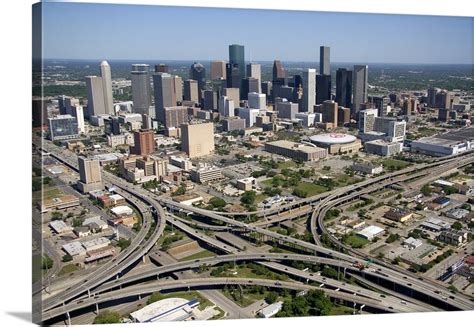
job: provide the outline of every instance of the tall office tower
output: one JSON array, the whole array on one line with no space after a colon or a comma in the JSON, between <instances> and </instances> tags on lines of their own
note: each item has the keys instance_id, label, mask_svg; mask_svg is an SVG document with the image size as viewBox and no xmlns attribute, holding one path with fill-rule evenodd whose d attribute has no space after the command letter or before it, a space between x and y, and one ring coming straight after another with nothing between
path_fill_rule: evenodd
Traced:
<instances>
[{"instance_id":1,"label":"tall office tower","mask_svg":"<svg viewBox=\"0 0 474 327\"><path fill-rule=\"evenodd\" d=\"M85 132L84 113L83 107L79 105L75 105L71 107L71 115L76 118L79 132L80 133L84 134Z\"/></svg>"},{"instance_id":2,"label":"tall office tower","mask_svg":"<svg viewBox=\"0 0 474 327\"><path fill-rule=\"evenodd\" d=\"M206 110L214 111L218 108L217 97L217 92L210 90L206 90L204 91L203 104L203 109Z\"/></svg>"},{"instance_id":3,"label":"tall office tower","mask_svg":"<svg viewBox=\"0 0 474 327\"><path fill-rule=\"evenodd\" d=\"M264 81L266 82L262 82L261 85L262 93L266 95L267 99L270 98L270 97L272 93L272 82L270 81Z\"/></svg>"},{"instance_id":4,"label":"tall office tower","mask_svg":"<svg viewBox=\"0 0 474 327\"><path fill-rule=\"evenodd\" d=\"M303 71L302 81L303 87L303 105L301 111L304 112L313 112L314 105L316 104L316 69L307 69Z\"/></svg>"},{"instance_id":5,"label":"tall office tower","mask_svg":"<svg viewBox=\"0 0 474 327\"><path fill-rule=\"evenodd\" d=\"M449 111L448 109L440 108L438 110L438 121L440 121L447 122L449 119Z\"/></svg>"},{"instance_id":6,"label":"tall office tower","mask_svg":"<svg viewBox=\"0 0 474 327\"><path fill-rule=\"evenodd\" d=\"M104 96L102 78L95 76L85 76L86 81L87 97L88 101L87 108L87 113L86 117L89 118L89 117L107 113L104 100Z\"/></svg>"},{"instance_id":7,"label":"tall office tower","mask_svg":"<svg viewBox=\"0 0 474 327\"><path fill-rule=\"evenodd\" d=\"M175 84L174 77L167 73L157 73L153 75L154 92L155 102L155 116L158 121L164 123L164 108L169 107L176 106L177 103L176 98Z\"/></svg>"},{"instance_id":8,"label":"tall office tower","mask_svg":"<svg viewBox=\"0 0 474 327\"><path fill-rule=\"evenodd\" d=\"M389 97L383 96L371 96L369 97L368 98L368 102L372 104L373 106L374 107L378 109L378 115L379 117L383 117L387 116L388 112L388 108L387 108L390 101Z\"/></svg>"},{"instance_id":9,"label":"tall office tower","mask_svg":"<svg viewBox=\"0 0 474 327\"><path fill-rule=\"evenodd\" d=\"M227 63L226 66L227 84L226 84L228 88L241 88L241 80L240 69L238 65L239 64L235 64Z\"/></svg>"},{"instance_id":10,"label":"tall office tower","mask_svg":"<svg viewBox=\"0 0 474 327\"><path fill-rule=\"evenodd\" d=\"M149 71L149 65L145 64L133 64L131 72L131 86L132 90L133 110L134 112L142 114L149 114L149 110L151 103L151 91Z\"/></svg>"},{"instance_id":11,"label":"tall office tower","mask_svg":"<svg viewBox=\"0 0 474 327\"><path fill-rule=\"evenodd\" d=\"M281 97L281 91L280 93L281 87L282 87L286 85L286 73L284 68L279 60L275 60L273 66L272 78L273 96L273 100L277 97Z\"/></svg>"},{"instance_id":12,"label":"tall office tower","mask_svg":"<svg viewBox=\"0 0 474 327\"><path fill-rule=\"evenodd\" d=\"M182 102L183 100L183 81L181 77L176 75L173 76L174 92L176 99L177 102Z\"/></svg>"},{"instance_id":13,"label":"tall office tower","mask_svg":"<svg viewBox=\"0 0 474 327\"><path fill-rule=\"evenodd\" d=\"M140 129L139 131L135 131L133 135L134 135L134 146L131 148L130 153L142 156L146 156L153 153L155 150L155 145L154 134L153 130L148 130Z\"/></svg>"},{"instance_id":14,"label":"tall office tower","mask_svg":"<svg viewBox=\"0 0 474 327\"><path fill-rule=\"evenodd\" d=\"M226 65L225 61L219 60L217 61L211 61L211 72L210 72L212 81L213 80L220 79L226 79Z\"/></svg>"},{"instance_id":15,"label":"tall office tower","mask_svg":"<svg viewBox=\"0 0 474 327\"><path fill-rule=\"evenodd\" d=\"M291 83L289 81L289 86L293 87L292 101L299 103L302 103L303 99L303 79L302 75L296 74L295 74Z\"/></svg>"},{"instance_id":16,"label":"tall office tower","mask_svg":"<svg viewBox=\"0 0 474 327\"><path fill-rule=\"evenodd\" d=\"M355 65L353 72L353 102L352 113L354 116L358 113L360 109L360 105L367 102L368 77L368 65Z\"/></svg>"},{"instance_id":17,"label":"tall office tower","mask_svg":"<svg viewBox=\"0 0 474 327\"><path fill-rule=\"evenodd\" d=\"M235 113L234 101L223 95L223 96L220 97L219 102L219 113L221 117L221 119L225 117L234 117Z\"/></svg>"},{"instance_id":18,"label":"tall office tower","mask_svg":"<svg viewBox=\"0 0 474 327\"><path fill-rule=\"evenodd\" d=\"M403 142L405 138L406 132L406 123L407 122L403 121L390 120L387 127L383 132L387 134L386 139L390 142ZM376 119L376 123L377 125L377 120L386 119L388 118L386 117L377 117Z\"/></svg>"},{"instance_id":19,"label":"tall office tower","mask_svg":"<svg viewBox=\"0 0 474 327\"><path fill-rule=\"evenodd\" d=\"M193 158L207 155L211 154L214 150L214 123L203 123L201 124L181 124L181 132L182 150L188 154L189 158Z\"/></svg>"},{"instance_id":20,"label":"tall office tower","mask_svg":"<svg viewBox=\"0 0 474 327\"><path fill-rule=\"evenodd\" d=\"M114 106L112 92L112 87L111 70L109 65L107 61L105 61L105 60L101 62L100 66L102 82L104 95L104 104L106 111L107 114L112 114L114 111Z\"/></svg>"},{"instance_id":21,"label":"tall office tower","mask_svg":"<svg viewBox=\"0 0 474 327\"><path fill-rule=\"evenodd\" d=\"M105 134L110 135L120 135L120 123L118 117L114 116L113 116L109 118L104 118L104 120Z\"/></svg>"},{"instance_id":22,"label":"tall office tower","mask_svg":"<svg viewBox=\"0 0 474 327\"><path fill-rule=\"evenodd\" d=\"M242 80L242 91L239 97L243 100L247 100L248 98L248 94L252 92L258 92L260 84L258 79L251 77L247 77Z\"/></svg>"},{"instance_id":23,"label":"tall office tower","mask_svg":"<svg viewBox=\"0 0 474 327\"><path fill-rule=\"evenodd\" d=\"M234 101L234 105L239 105L240 101L240 93L239 88L224 88L222 91L222 95L227 96L230 100Z\"/></svg>"},{"instance_id":24,"label":"tall office tower","mask_svg":"<svg viewBox=\"0 0 474 327\"><path fill-rule=\"evenodd\" d=\"M46 100L45 100L41 98L33 98L32 101L32 126L35 127L39 127L46 126L48 122L48 118L47 105Z\"/></svg>"},{"instance_id":25,"label":"tall office tower","mask_svg":"<svg viewBox=\"0 0 474 327\"><path fill-rule=\"evenodd\" d=\"M103 187L101 175L101 169L99 160L95 159L96 160L83 157L78 157L80 179L77 183L78 189L83 193L87 193L92 191L101 190Z\"/></svg>"},{"instance_id":26,"label":"tall office tower","mask_svg":"<svg viewBox=\"0 0 474 327\"><path fill-rule=\"evenodd\" d=\"M350 108L342 107L344 106L339 106L338 109L338 126L343 126L350 123Z\"/></svg>"},{"instance_id":27,"label":"tall office tower","mask_svg":"<svg viewBox=\"0 0 474 327\"><path fill-rule=\"evenodd\" d=\"M79 133L78 126L76 118L68 114L69 115L59 115L48 119L49 130L50 136L50 140L54 141L56 140L60 140L75 139L79 137Z\"/></svg>"},{"instance_id":28,"label":"tall office tower","mask_svg":"<svg viewBox=\"0 0 474 327\"><path fill-rule=\"evenodd\" d=\"M194 63L190 68L189 74L189 78L194 80L197 81L199 90L199 94L198 98L200 99L201 97L201 93L205 88L206 82L205 77L206 79L206 69L201 63L195 62Z\"/></svg>"},{"instance_id":29,"label":"tall office tower","mask_svg":"<svg viewBox=\"0 0 474 327\"><path fill-rule=\"evenodd\" d=\"M332 124L332 127L335 128L338 126L338 103L332 100L327 100L323 102L321 106L322 120L323 123L328 123Z\"/></svg>"},{"instance_id":30,"label":"tall office tower","mask_svg":"<svg viewBox=\"0 0 474 327\"><path fill-rule=\"evenodd\" d=\"M348 108L352 108L352 71L348 70L344 68L339 68L336 72L336 95L335 100L341 106Z\"/></svg>"},{"instance_id":31,"label":"tall office tower","mask_svg":"<svg viewBox=\"0 0 474 327\"><path fill-rule=\"evenodd\" d=\"M80 105L80 103L78 99L72 97L64 96L66 95L62 95L58 97L58 99L59 111L61 115L70 114L71 114L71 110L72 106Z\"/></svg>"},{"instance_id":32,"label":"tall office tower","mask_svg":"<svg viewBox=\"0 0 474 327\"><path fill-rule=\"evenodd\" d=\"M280 118L293 120L298 112L299 111L299 107L297 103L294 103L287 101L283 102L280 102L277 104L278 116Z\"/></svg>"},{"instance_id":33,"label":"tall office tower","mask_svg":"<svg viewBox=\"0 0 474 327\"><path fill-rule=\"evenodd\" d=\"M238 65L240 73L239 75L241 79L242 78L246 76L245 62L245 58L244 47L243 45L231 44L233 45L229 45L229 62L231 65L236 64ZM227 79L229 75L227 73Z\"/></svg>"},{"instance_id":34,"label":"tall office tower","mask_svg":"<svg viewBox=\"0 0 474 327\"><path fill-rule=\"evenodd\" d=\"M248 104L249 108L253 108L263 110L267 109L266 104L266 95L261 93L252 92L248 94Z\"/></svg>"},{"instance_id":35,"label":"tall office tower","mask_svg":"<svg viewBox=\"0 0 474 327\"><path fill-rule=\"evenodd\" d=\"M399 95L396 93L390 93L389 96L390 102L395 104L397 103L399 99Z\"/></svg>"},{"instance_id":36,"label":"tall office tower","mask_svg":"<svg viewBox=\"0 0 474 327\"><path fill-rule=\"evenodd\" d=\"M152 119L149 114L143 114L142 117L142 129L148 130L153 128Z\"/></svg>"},{"instance_id":37,"label":"tall office tower","mask_svg":"<svg viewBox=\"0 0 474 327\"><path fill-rule=\"evenodd\" d=\"M247 65L247 77L252 77L257 79L258 81L258 90L254 92L261 93L261 65L257 63L250 63L248 64Z\"/></svg>"},{"instance_id":38,"label":"tall office tower","mask_svg":"<svg viewBox=\"0 0 474 327\"><path fill-rule=\"evenodd\" d=\"M374 131L375 118L378 117L378 110L376 109L367 109L363 110L360 110L358 114L358 121L359 131L363 133L366 133Z\"/></svg>"},{"instance_id":39,"label":"tall office tower","mask_svg":"<svg viewBox=\"0 0 474 327\"><path fill-rule=\"evenodd\" d=\"M238 108L238 115L240 118L244 118L246 122L246 126L248 127L252 127L256 122L256 117L260 114L260 110L259 109L249 108Z\"/></svg>"},{"instance_id":40,"label":"tall office tower","mask_svg":"<svg viewBox=\"0 0 474 327\"><path fill-rule=\"evenodd\" d=\"M317 75L316 78L316 104L321 104L325 101L327 100L331 100L331 76L329 75Z\"/></svg>"},{"instance_id":41,"label":"tall office tower","mask_svg":"<svg viewBox=\"0 0 474 327\"><path fill-rule=\"evenodd\" d=\"M165 111L165 128L178 127L182 124L188 122L188 108L184 106L177 106L173 107L166 107L164 111Z\"/></svg>"},{"instance_id":42,"label":"tall office tower","mask_svg":"<svg viewBox=\"0 0 474 327\"><path fill-rule=\"evenodd\" d=\"M320 74L323 75L331 75L330 64L330 47L324 46L320 46Z\"/></svg>"},{"instance_id":43,"label":"tall office tower","mask_svg":"<svg viewBox=\"0 0 474 327\"><path fill-rule=\"evenodd\" d=\"M441 90L436 94L435 99L435 107L439 108L440 109L450 109L451 105L451 93L445 90Z\"/></svg>"},{"instance_id":44,"label":"tall office tower","mask_svg":"<svg viewBox=\"0 0 474 327\"><path fill-rule=\"evenodd\" d=\"M197 81L192 79L189 79L184 81L184 92L183 99L189 101L194 101L197 105L200 101L199 100L199 94L200 92L198 87L198 83Z\"/></svg>"},{"instance_id":45,"label":"tall office tower","mask_svg":"<svg viewBox=\"0 0 474 327\"><path fill-rule=\"evenodd\" d=\"M158 73L167 73L169 72L169 68L168 65L164 64L156 64L155 67L155 72Z\"/></svg>"},{"instance_id":46,"label":"tall office tower","mask_svg":"<svg viewBox=\"0 0 474 327\"><path fill-rule=\"evenodd\" d=\"M407 116L416 115L417 111L418 104L418 100L415 98L408 98L404 100L402 108L402 113Z\"/></svg>"},{"instance_id":47,"label":"tall office tower","mask_svg":"<svg viewBox=\"0 0 474 327\"><path fill-rule=\"evenodd\" d=\"M280 60L274 60L272 76L273 78L273 82L274 86L276 81L278 83L281 85L286 85L286 72Z\"/></svg>"},{"instance_id":48,"label":"tall office tower","mask_svg":"<svg viewBox=\"0 0 474 327\"><path fill-rule=\"evenodd\" d=\"M427 91L427 103L428 107L434 108L436 105L436 96L440 90L441 89L430 87Z\"/></svg>"}]
</instances>

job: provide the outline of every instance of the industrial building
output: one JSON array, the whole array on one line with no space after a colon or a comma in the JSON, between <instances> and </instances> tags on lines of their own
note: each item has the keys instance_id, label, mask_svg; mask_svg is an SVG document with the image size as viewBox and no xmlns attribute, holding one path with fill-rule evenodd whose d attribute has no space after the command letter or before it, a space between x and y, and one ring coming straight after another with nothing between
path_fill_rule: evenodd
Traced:
<instances>
[{"instance_id":1,"label":"industrial building","mask_svg":"<svg viewBox=\"0 0 474 327\"><path fill-rule=\"evenodd\" d=\"M444 156L455 155L469 150L474 149L474 127L468 127L443 134L442 134L431 137L427 137L414 140L411 144L411 151L414 152L421 153L433 156Z\"/></svg>"},{"instance_id":2,"label":"industrial building","mask_svg":"<svg viewBox=\"0 0 474 327\"><path fill-rule=\"evenodd\" d=\"M138 323L158 322L183 321L189 318L193 315L193 308L199 305L199 300L190 300L179 298L168 298L154 302L130 314L133 322Z\"/></svg>"},{"instance_id":3,"label":"industrial building","mask_svg":"<svg viewBox=\"0 0 474 327\"><path fill-rule=\"evenodd\" d=\"M357 235L362 237L370 241L374 239L376 237L380 236L384 233L384 229L380 227L373 225L371 225L357 232Z\"/></svg>"}]
</instances>

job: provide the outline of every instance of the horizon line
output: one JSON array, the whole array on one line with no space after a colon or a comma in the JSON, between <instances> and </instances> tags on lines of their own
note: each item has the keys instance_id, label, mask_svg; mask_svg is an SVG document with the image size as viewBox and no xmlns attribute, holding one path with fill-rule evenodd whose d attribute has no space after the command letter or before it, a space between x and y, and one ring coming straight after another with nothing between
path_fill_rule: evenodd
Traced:
<instances>
[{"instance_id":1,"label":"horizon line","mask_svg":"<svg viewBox=\"0 0 474 327\"><path fill-rule=\"evenodd\" d=\"M109 61L122 61L126 62L141 61L145 61L156 62L160 61L177 62L181 61L192 62L204 62L221 61L229 62L225 59L117 59L95 58L37 58L32 60L66 60L89 61L97 61L99 62L104 60ZM470 63L449 63L445 62L429 63L403 62L380 62L340 61L332 61L331 64L374 64L384 64L407 65L470 65L474 66L474 62ZM296 63L319 63L319 61L293 60L273 59L271 60L251 60L253 61L245 60L246 63L272 62L275 60L279 60L283 62Z\"/></svg>"}]
</instances>

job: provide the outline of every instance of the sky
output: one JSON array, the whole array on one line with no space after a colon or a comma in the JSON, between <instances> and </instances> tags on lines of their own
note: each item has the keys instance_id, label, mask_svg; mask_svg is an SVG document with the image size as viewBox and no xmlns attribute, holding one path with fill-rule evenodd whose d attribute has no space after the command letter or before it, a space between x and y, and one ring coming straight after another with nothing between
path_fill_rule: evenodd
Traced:
<instances>
[{"instance_id":1,"label":"sky","mask_svg":"<svg viewBox=\"0 0 474 327\"><path fill-rule=\"evenodd\" d=\"M134 5L67 3L43 3L43 57L47 59L168 60L228 60L228 44L244 44L246 60L259 61L269 61L273 60L319 62L319 45L331 46L331 62L454 64L474 64L474 18L406 15L362 14L291 11L199 8Z\"/></svg>"}]
</instances>

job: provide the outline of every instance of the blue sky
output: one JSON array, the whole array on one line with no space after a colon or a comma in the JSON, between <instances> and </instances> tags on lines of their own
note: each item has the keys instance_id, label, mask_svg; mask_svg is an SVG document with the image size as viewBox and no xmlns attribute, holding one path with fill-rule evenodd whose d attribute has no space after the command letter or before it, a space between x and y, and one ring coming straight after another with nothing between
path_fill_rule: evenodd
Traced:
<instances>
[{"instance_id":1,"label":"blue sky","mask_svg":"<svg viewBox=\"0 0 474 327\"><path fill-rule=\"evenodd\" d=\"M331 46L331 62L389 63L474 63L474 18L403 15L327 13L290 11L194 8L152 6L67 3L43 3L43 40L44 58L71 59L192 60L228 59L228 45L233 43L244 44L246 60L260 61L279 59L285 61L319 61L319 45Z\"/></svg>"}]
</instances>

